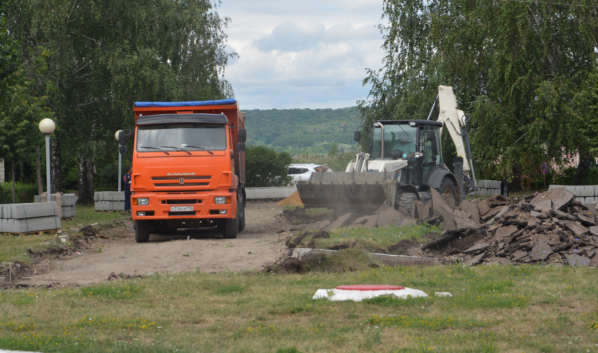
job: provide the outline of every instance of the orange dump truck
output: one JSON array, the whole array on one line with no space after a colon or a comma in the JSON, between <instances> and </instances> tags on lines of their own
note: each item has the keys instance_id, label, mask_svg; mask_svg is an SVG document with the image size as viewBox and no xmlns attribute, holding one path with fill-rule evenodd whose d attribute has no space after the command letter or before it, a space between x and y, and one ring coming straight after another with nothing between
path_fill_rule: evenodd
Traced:
<instances>
[{"instance_id":1,"label":"orange dump truck","mask_svg":"<svg viewBox=\"0 0 598 353\"><path fill-rule=\"evenodd\" d=\"M235 99L198 102L136 102L134 109L136 126L134 135L133 168L131 180L131 207L132 217L135 222L135 238L137 242L148 242L150 229L159 233L174 232L178 228L217 227L225 238L234 238L245 228L245 143L246 137L245 120Z\"/></svg>"}]
</instances>

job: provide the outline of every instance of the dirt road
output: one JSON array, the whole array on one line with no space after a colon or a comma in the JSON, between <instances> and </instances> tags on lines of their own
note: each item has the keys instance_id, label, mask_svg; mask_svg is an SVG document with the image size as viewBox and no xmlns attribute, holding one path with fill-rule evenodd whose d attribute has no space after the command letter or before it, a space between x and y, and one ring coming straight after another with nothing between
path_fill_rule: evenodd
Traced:
<instances>
[{"instance_id":1,"label":"dirt road","mask_svg":"<svg viewBox=\"0 0 598 353\"><path fill-rule=\"evenodd\" d=\"M246 212L246 229L235 239L223 239L215 229L187 229L168 236L151 234L149 243L137 244L134 239L134 231L131 223L128 227L103 230L101 234L110 236L110 240L97 240L87 249L65 259L43 260L35 266L34 275L21 279L20 283L35 286L52 284L69 285L86 285L106 281L111 273L131 275L145 275L158 272L163 273L168 272L198 270L205 272L238 271L260 269L267 263L273 262L285 253L284 238L290 234L286 232L276 233L282 230L289 231L289 226L280 216L283 208L272 203L249 203Z\"/></svg>"}]
</instances>

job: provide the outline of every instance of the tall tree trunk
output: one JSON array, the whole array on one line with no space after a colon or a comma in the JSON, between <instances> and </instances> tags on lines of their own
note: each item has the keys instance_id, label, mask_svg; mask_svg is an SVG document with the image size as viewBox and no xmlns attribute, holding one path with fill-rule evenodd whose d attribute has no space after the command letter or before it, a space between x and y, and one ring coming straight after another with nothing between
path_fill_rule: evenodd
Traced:
<instances>
[{"instance_id":1,"label":"tall tree trunk","mask_svg":"<svg viewBox=\"0 0 598 353\"><path fill-rule=\"evenodd\" d=\"M576 172L572 178L572 185L581 185L586 176L588 171L590 168L591 164L595 163L595 159L589 152L584 154L580 154L579 164L577 168Z\"/></svg>"},{"instance_id":2,"label":"tall tree trunk","mask_svg":"<svg viewBox=\"0 0 598 353\"><path fill-rule=\"evenodd\" d=\"M42 180L41 173L41 165L40 148L38 144L36 152L36 169L38 185L38 195L41 195L43 192Z\"/></svg>"},{"instance_id":3,"label":"tall tree trunk","mask_svg":"<svg viewBox=\"0 0 598 353\"><path fill-rule=\"evenodd\" d=\"M11 163L11 170L12 188L12 202L13 204L16 203L16 197L15 178L15 163L13 160Z\"/></svg>"},{"instance_id":4,"label":"tall tree trunk","mask_svg":"<svg viewBox=\"0 0 598 353\"><path fill-rule=\"evenodd\" d=\"M62 163L61 148L60 139L57 137L51 140L51 148L52 152L51 159L51 181L52 193L63 192L63 188L62 181L63 183L62 172Z\"/></svg>"},{"instance_id":5,"label":"tall tree trunk","mask_svg":"<svg viewBox=\"0 0 598 353\"><path fill-rule=\"evenodd\" d=\"M78 157L78 204L85 205L90 205L94 203L93 176L93 161L86 156L80 155Z\"/></svg>"}]
</instances>

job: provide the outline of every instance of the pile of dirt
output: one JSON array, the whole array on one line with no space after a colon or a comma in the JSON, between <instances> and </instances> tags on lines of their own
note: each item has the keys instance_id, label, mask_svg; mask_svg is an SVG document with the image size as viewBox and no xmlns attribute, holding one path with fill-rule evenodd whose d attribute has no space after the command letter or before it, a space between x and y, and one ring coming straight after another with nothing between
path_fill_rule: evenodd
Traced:
<instances>
[{"instance_id":1,"label":"pile of dirt","mask_svg":"<svg viewBox=\"0 0 598 353\"><path fill-rule=\"evenodd\" d=\"M362 249L343 249L329 254L308 254L302 259L291 257L284 258L280 262L266 266L262 271L264 273L297 273L320 272L332 272L339 273L343 272L362 271L371 268L379 267L382 264L372 258L368 252Z\"/></svg>"},{"instance_id":2,"label":"pile of dirt","mask_svg":"<svg viewBox=\"0 0 598 353\"><path fill-rule=\"evenodd\" d=\"M577 266L598 266L598 218L595 205L584 205L576 201L573 194L562 188L556 188L543 193L510 199L497 194L487 200L479 200L463 205L451 215L446 212L442 221L443 227L447 222L448 226L442 236L422 247L421 255L438 257L446 263L461 262L474 266L484 263L519 264L543 263L548 264L565 264ZM471 226L459 226L469 222L462 219L466 217L471 221Z\"/></svg>"},{"instance_id":3,"label":"pile of dirt","mask_svg":"<svg viewBox=\"0 0 598 353\"><path fill-rule=\"evenodd\" d=\"M292 224L296 225L301 224L306 224L313 225L313 228L323 229L324 228L329 228L328 225L330 225L331 221L334 217L334 215L332 211L329 212L315 213L310 214L309 210L302 208L297 208L290 210L283 210L283 216L285 220Z\"/></svg>"},{"instance_id":4,"label":"pile of dirt","mask_svg":"<svg viewBox=\"0 0 598 353\"><path fill-rule=\"evenodd\" d=\"M295 192L286 198L276 203L277 205L284 206L302 206L304 205L300 199L298 191L295 191Z\"/></svg>"}]
</instances>

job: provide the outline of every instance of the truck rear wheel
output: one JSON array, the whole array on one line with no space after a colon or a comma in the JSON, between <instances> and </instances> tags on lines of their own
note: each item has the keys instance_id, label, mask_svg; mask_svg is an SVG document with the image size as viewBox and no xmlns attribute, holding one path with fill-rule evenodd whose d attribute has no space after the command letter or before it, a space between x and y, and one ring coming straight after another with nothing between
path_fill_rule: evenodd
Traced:
<instances>
[{"instance_id":1,"label":"truck rear wheel","mask_svg":"<svg viewBox=\"0 0 598 353\"><path fill-rule=\"evenodd\" d=\"M238 226L238 231L240 232L244 230L245 226L245 201L242 196L241 194L238 198L238 219L239 217Z\"/></svg>"},{"instance_id":2,"label":"truck rear wheel","mask_svg":"<svg viewBox=\"0 0 598 353\"><path fill-rule=\"evenodd\" d=\"M143 243L148 241L149 239L149 222L147 221L135 221L135 239L137 243Z\"/></svg>"}]
</instances>

